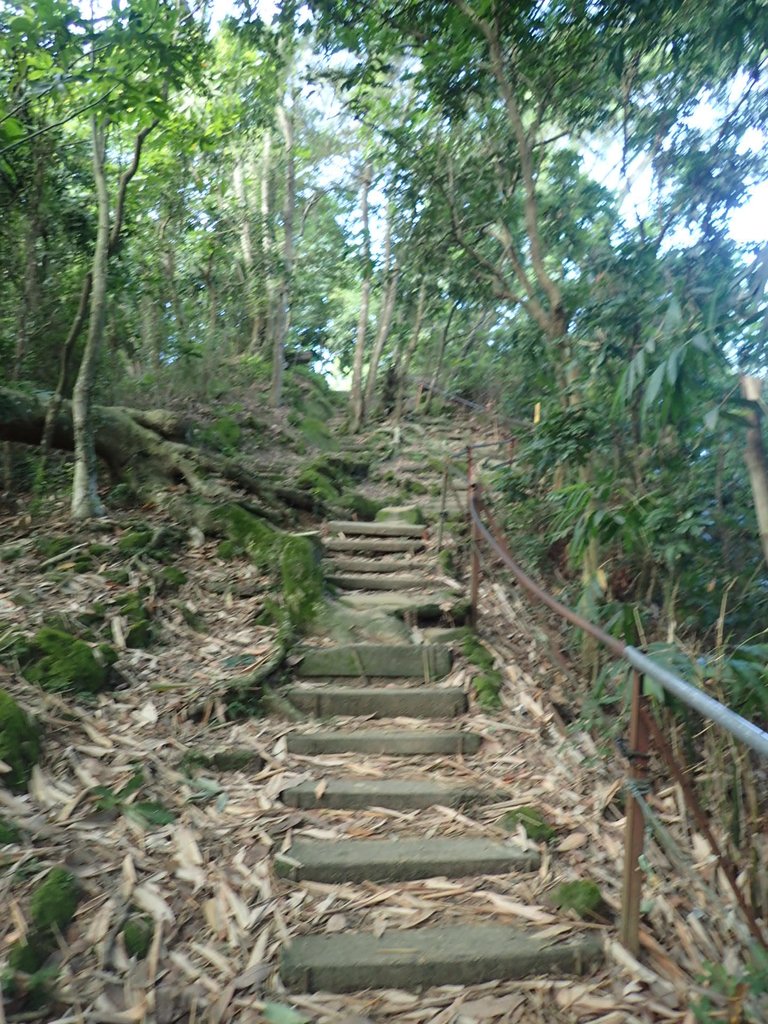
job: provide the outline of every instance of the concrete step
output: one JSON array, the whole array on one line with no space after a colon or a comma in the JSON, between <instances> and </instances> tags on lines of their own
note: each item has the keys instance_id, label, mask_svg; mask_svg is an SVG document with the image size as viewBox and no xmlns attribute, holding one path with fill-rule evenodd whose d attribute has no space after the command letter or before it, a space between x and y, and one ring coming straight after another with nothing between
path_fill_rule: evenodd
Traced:
<instances>
[{"instance_id":1,"label":"concrete step","mask_svg":"<svg viewBox=\"0 0 768 1024\"><path fill-rule=\"evenodd\" d=\"M283 691L289 702L297 709L305 714L320 718L328 718L336 716L372 716L378 718L406 717L415 718L452 718L464 714L467 708L467 697L461 688L453 687L442 688L422 686L405 689L393 687L388 688L308 687L294 684Z\"/></svg>"},{"instance_id":2,"label":"concrete step","mask_svg":"<svg viewBox=\"0 0 768 1024\"><path fill-rule=\"evenodd\" d=\"M465 806L488 799L488 795L461 785L445 785L426 780L403 780L321 779L304 782L283 791L279 797L285 805L303 809L316 808L339 809L363 809L371 807L382 807L403 811L439 805L455 808Z\"/></svg>"},{"instance_id":3,"label":"concrete step","mask_svg":"<svg viewBox=\"0 0 768 1024\"><path fill-rule=\"evenodd\" d=\"M513 980L536 975L584 973L602 958L600 938L579 936L559 941L499 925L471 926L456 923L439 928L389 930L379 937L369 933L299 936L283 953L280 973L284 985L291 991L351 992L369 989L389 988L422 990L435 985L472 985L497 980Z\"/></svg>"},{"instance_id":4,"label":"concrete step","mask_svg":"<svg viewBox=\"0 0 768 1024\"><path fill-rule=\"evenodd\" d=\"M297 673L304 677L359 676L382 677L414 677L418 680L443 678L451 669L452 655L443 645L386 644L349 644L341 646L300 650L301 660L297 667Z\"/></svg>"},{"instance_id":5,"label":"concrete step","mask_svg":"<svg viewBox=\"0 0 768 1024\"><path fill-rule=\"evenodd\" d=\"M343 534L347 536L368 536L390 538L420 538L425 534L426 526L400 523L352 521L329 521L326 525L329 531Z\"/></svg>"},{"instance_id":6,"label":"concrete step","mask_svg":"<svg viewBox=\"0 0 768 1024\"><path fill-rule=\"evenodd\" d=\"M327 577L328 582L344 590L365 591L388 591L411 590L428 585L434 581L423 575L411 574L404 575L384 574L380 575L372 574L333 574Z\"/></svg>"},{"instance_id":7,"label":"concrete step","mask_svg":"<svg viewBox=\"0 0 768 1024\"><path fill-rule=\"evenodd\" d=\"M504 874L515 871L532 871L539 867L540 857L537 851L526 851L516 846L474 838L393 839L391 840L355 840L331 841L297 840L285 853L277 856L275 862L278 874L296 881L309 880L327 883L409 881L432 877L467 877L471 875Z\"/></svg>"},{"instance_id":8,"label":"concrete step","mask_svg":"<svg viewBox=\"0 0 768 1024\"><path fill-rule=\"evenodd\" d=\"M370 754L395 756L473 754L479 750L482 740L479 735L458 731L399 730L321 731L309 734L294 732L288 734L286 740L288 752L307 755L355 752Z\"/></svg>"},{"instance_id":9,"label":"concrete step","mask_svg":"<svg viewBox=\"0 0 768 1024\"><path fill-rule=\"evenodd\" d=\"M337 556L322 563L328 572L369 573L394 573L406 571L431 568L430 562L426 559L409 558L395 559L379 558L381 559L359 558L344 556Z\"/></svg>"},{"instance_id":10,"label":"concrete step","mask_svg":"<svg viewBox=\"0 0 768 1024\"><path fill-rule=\"evenodd\" d=\"M373 553L385 553L416 552L424 549L425 545L424 540L415 540L391 538L373 538L358 537L354 538L328 538L323 541L324 549L331 552L340 552L359 551Z\"/></svg>"},{"instance_id":11,"label":"concrete step","mask_svg":"<svg viewBox=\"0 0 768 1024\"><path fill-rule=\"evenodd\" d=\"M423 592L399 591L358 592L352 591L339 595L338 600L343 606L359 610L367 610L376 609L397 614L411 613L423 620L436 620L443 614L450 615L455 621L462 622L467 615L464 598L448 589Z\"/></svg>"}]
</instances>

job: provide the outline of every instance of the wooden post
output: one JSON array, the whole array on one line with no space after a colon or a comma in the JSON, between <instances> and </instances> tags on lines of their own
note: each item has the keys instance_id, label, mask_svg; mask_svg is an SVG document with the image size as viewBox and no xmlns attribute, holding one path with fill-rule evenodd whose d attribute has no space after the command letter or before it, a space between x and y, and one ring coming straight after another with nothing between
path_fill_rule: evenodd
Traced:
<instances>
[{"instance_id":1,"label":"wooden post","mask_svg":"<svg viewBox=\"0 0 768 1024\"><path fill-rule=\"evenodd\" d=\"M438 533L437 544L437 550L439 554L442 549L445 521L449 472L449 461L446 459L443 472L441 494L441 498Z\"/></svg>"},{"instance_id":2,"label":"wooden post","mask_svg":"<svg viewBox=\"0 0 768 1024\"><path fill-rule=\"evenodd\" d=\"M472 447L467 445L467 488L468 514L470 519L471 535L471 561L470 622L473 629L477 628L478 616L480 563L478 546L479 538L477 528L472 515L472 501L476 491L476 486L474 478L474 471Z\"/></svg>"},{"instance_id":3,"label":"wooden post","mask_svg":"<svg viewBox=\"0 0 768 1024\"><path fill-rule=\"evenodd\" d=\"M643 851L645 823L640 805L635 797L626 793L625 853L620 942L635 957L639 952L639 931L642 879L643 875L639 862ZM648 768L649 735L642 712L646 709L646 699L643 695L643 675L638 671L633 669L632 683L631 714L629 736L629 778L639 787L647 780Z\"/></svg>"}]
</instances>

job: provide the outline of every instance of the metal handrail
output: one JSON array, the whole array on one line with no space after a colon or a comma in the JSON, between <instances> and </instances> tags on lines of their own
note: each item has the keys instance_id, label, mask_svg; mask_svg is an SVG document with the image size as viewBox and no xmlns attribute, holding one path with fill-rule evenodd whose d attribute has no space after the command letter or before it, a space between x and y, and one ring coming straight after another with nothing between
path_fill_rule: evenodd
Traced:
<instances>
[{"instance_id":1,"label":"metal handrail","mask_svg":"<svg viewBox=\"0 0 768 1024\"><path fill-rule=\"evenodd\" d=\"M641 895L643 880L641 861L644 843L645 824L639 795L647 784L651 739L675 778L680 780L684 799L703 831L745 917L750 934L767 949L768 939L739 887L737 870L731 859L721 851L683 768L676 761L653 718L643 684L646 675L655 680L665 690L708 720L719 726L760 756L768 759L768 733L654 661L635 648L614 637L558 600L530 577L515 561L492 514L483 501L480 486L474 478L473 450L509 441L471 444L466 446L469 521L471 525L471 622L476 625L479 600L480 561L479 540L484 540L512 573L524 590L564 619L594 638L618 658L628 662L632 669L631 705L629 728L627 803L625 830L625 850L620 939L632 955L638 955L640 946ZM447 485L449 466L458 456L446 457L443 486L444 495Z\"/></svg>"}]
</instances>

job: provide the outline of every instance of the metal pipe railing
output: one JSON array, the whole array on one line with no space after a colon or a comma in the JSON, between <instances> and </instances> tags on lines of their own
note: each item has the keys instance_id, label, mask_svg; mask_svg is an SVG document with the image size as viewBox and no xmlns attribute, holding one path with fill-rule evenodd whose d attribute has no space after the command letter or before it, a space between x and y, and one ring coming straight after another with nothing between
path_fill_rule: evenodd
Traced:
<instances>
[{"instance_id":1,"label":"metal pipe railing","mask_svg":"<svg viewBox=\"0 0 768 1024\"><path fill-rule=\"evenodd\" d=\"M644 676L654 679L664 690L747 746L759 756L768 759L768 733L629 645L612 636L558 600L530 577L515 561L497 523L482 499L481 489L475 478L473 450L506 441L467 445L468 514L471 530L471 622L477 623L480 574L479 540L483 540L511 572L523 589L558 615L595 639L615 656L627 662L632 667L632 692L628 755L632 785L627 795L627 811L625 829L625 855L622 906L621 941L634 955L638 955L642 879L641 860L644 837L644 819L636 787L646 783L650 738L655 737L660 752L678 780L685 779L685 772L675 763L669 748L661 739L660 731L653 721L643 687ZM721 851L710 829L705 833L744 914L752 935L768 949L768 941L738 886L737 873L732 863ZM685 801L697 819L704 814L687 779L681 787Z\"/></svg>"}]
</instances>

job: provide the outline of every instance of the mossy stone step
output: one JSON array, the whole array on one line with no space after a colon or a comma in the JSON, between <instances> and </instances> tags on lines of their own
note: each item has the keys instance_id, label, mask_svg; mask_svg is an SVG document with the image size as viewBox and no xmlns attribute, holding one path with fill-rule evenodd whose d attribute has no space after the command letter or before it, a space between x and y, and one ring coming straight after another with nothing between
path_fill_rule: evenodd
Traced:
<instances>
[{"instance_id":1,"label":"mossy stone step","mask_svg":"<svg viewBox=\"0 0 768 1024\"><path fill-rule=\"evenodd\" d=\"M540 857L537 851L527 851L512 845L475 838L420 839L319 841L315 840L296 840L285 853L276 857L275 864L278 874L296 881L307 880L325 883L410 881L437 876L462 877L479 874L504 874L514 871L533 871L539 866Z\"/></svg>"},{"instance_id":2,"label":"mossy stone step","mask_svg":"<svg viewBox=\"0 0 768 1024\"><path fill-rule=\"evenodd\" d=\"M426 569L431 566L427 559L410 559L406 558L398 559L378 559L337 556L323 562L324 567L328 572L364 573L394 573L406 570Z\"/></svg>"},{"instance_id":3,"label":"mossy stone step","mask_svg":"<svg viewBox=\"0 0 768 1024\"><path fill-rule=\"evenodd\" d=\"M362 537L351 538L329 538L323 541L323 545L326 551L333 552L342 552L359 551L373 553L403 553L423 550L425 546L424 540L413 540L382 537L378 538Z\"/></svg>"},{"instance_id":4,"label":"mossy stone step","mask_svg":"<svg viewBox=\"0 0 768 1024\"><path fill-rule=\"evenodd\" d=\"M468 610L465 606L465 599L446 589L425 591L379 591L375 592L355 591L346 592L338 597L339 602L347 607L359 610L369 610L376 609L397 614L412 613L420 618L433 621L438 619L444 614L448 615L456 621L463 622Z\"/></svg>"},{"instance_id":5,"label":"mossy stone step","mask_svg":"<svg viewBox=\"0 0 768 1024\"><path fill-rule=\"evenodd\" d=\"M431 986L479 984L496 980L512 980L543 974L583 974L601 959L602 944L598 937L578 936L559 941L499 925L471 926L457 923L441 928L389 930L379 937L369 933L299 936L283 952L280 972L284 986L294 992L326 991L339 993L386 988L422 990Z\"/></svg>"},{"instance_id":6,"label":"mossy stone step","mask_svg":"<svg viewBox=\"0 0 768 1024\"><path fill-rule=\"evenodd\" d=\"M460 731L397 730L347 730L343 731L325 730L309 733L290 732L286 738L288 752L305 755L348 753L360 753L395 756L473 754L479 750L482 740L479 735Z\"/></svg>"},{"instance_id":7,"label":"mossy stone step","mask_svg":"<svg viewBox=\"0 0 768 1024\"><path fill-rule=\"evenodd\" d=\"M380 591L388 591L411 590L428 585L433 581L424 575L410 574L405 575L383 574L379 575L367 573L365 574L333 574L326 577L329 583L343 590Z\"/></svg>"},{"instance_id":8,"label":"mossy stone step","mask_svg":"<svg viewBox=\"0 0 768 1024\"><path fill-rule=\"evenodd\" d=\"M413 677L421 680L443 678L451 669L452 655L443 645L383 644L349 644L349 645L324 648L315 648L303 651L297 671L303 677L361 676L376 677Z\"/></svg>"},{"instance_id":9,"label":"mossy stone step","mask_svg":"<svg viewBox=\"0 0 768 1024\"><path fill-rule=\"evenodd\" d=\"M414 525L424 525L424 520L420 508L416 505L402 505L400 506L386 506L378 510L375 518L377 522L381 523L385 522L404 523Z\"/></svg>"},{"instance_id":10,"label":"mossy stone step","mask_svg":"<svg viewBox=\"0 0 768 1024\"><path fill-rule=\"evenodd\" d=\"M425 531L425 527L421 525L414 525L402 523L353 521L330 521L326 524L329 531L343 534L347 536L368 536L390 538L421 538Z\"/></svg>"},{"instance_id":11,"label":"mossy stone step","mask_svg":"<svg viewBox=\"0 0 768 1024\"><path fill-rule=\"evenodd\" d=\"M443 719L456 717L465 713L467 706L465 691L457 687L442 688L426 686L407 688L391 687L387 688L313 687L294 685L283 691L289 702L299 711L320 718L328 718L336 716L370 716L380 718L402 717Z\"/></svg>"},{"instance_id":12,"label":"mossy stone step","mask_svg":"<svg viewBox=\"0 0 768 1024\"><path fill-rule=\"evenodd\" d=\"M342 809L363 809L371 807L383 807L401 811L425 808L436 805L456 808L487 800L491 795L465 786L440 784L429 780L401 780L381 779L365 780L340 778L304 782L283 791L280 795L282 802L288 806L304 809L315 808Z\"/></svg>"}]
</instances>

